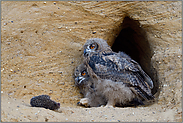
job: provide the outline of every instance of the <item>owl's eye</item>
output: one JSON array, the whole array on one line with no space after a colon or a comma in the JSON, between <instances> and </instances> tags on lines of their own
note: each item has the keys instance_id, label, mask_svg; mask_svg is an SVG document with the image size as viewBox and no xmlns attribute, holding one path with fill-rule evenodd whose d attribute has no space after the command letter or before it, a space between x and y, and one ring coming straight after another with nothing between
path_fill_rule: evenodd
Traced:
<instances>
[{"instance_id":1,"label":"owl's eye","mask_svg":"<svg viewBox=\"0 0 183 123\"><path fill-rule=\"evenodd\" d=\"M91 46L90 44L90 49L94 49L95 47L95 45L93 43Z\"/></svg>"},{"instance_id":2,"label":"owl's eye","mask_svg":"<svg viewBox=\"0 0 183 123\"><path fill-rule=\"evenodd\" d=\"M86 71L83 71L81 74L82 76L86 75Z\"/></svg>"}]
</instances>

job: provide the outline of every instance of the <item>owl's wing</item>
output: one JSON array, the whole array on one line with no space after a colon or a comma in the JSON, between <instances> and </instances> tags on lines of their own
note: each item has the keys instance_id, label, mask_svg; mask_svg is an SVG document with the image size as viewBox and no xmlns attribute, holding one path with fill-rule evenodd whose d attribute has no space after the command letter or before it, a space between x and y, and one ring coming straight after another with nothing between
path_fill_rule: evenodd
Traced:
<instances>
[{"instance_id":1,"label":"owl's wing","mask_svg":"<svg viewBox=\"0 0 183 123\"><path fill-rule=\"evenodd\" d=\"M150 99L152 96L150 88L154 87L153 86L153 83L151 79L142 69L139 64L130 58L124 58L117 55L113 52L99 52L91 55L87 61L88 67L90 67L95 75L102 79L109 79L115 82L122 82L125 84L130 87L134 87L136 92L139 94L144 98Z\"/></svg>"}]
</instances>

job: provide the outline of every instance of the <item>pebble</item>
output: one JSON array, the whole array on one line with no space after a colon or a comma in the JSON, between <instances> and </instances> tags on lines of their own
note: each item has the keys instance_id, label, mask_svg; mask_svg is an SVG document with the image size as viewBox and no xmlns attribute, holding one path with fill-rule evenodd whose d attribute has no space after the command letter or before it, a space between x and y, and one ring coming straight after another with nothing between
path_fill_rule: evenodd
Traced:
<instances>
[{"instance_id":1,"label":"pebble","mask_svg":"<svg viewBox=\"0 0 183 123\"><path fill-rule=\"evenodd\" d=\"M53 72L49 72L49 74L53 74Z\"/></svg>"},{"instance_id":2,"label":"pebble","mask_svg":"<svg viewBox=\"0 0 183 123\"><path fill-rule=\"evenodd\" d=\"M62 74L62 72L60 71L57 72L60 74Z\"/></svg>"},{"instance_id":3,"label":"pebble","mask_svg":"<svg viewBox=\"0 0 183 123\"><path fill-rule=\"evenodd\" d=\"M0 92L3 93L3 91Z\"/></svg>"},{"instance_id":4,"label":"pebble","mask_svg":"<svg viewBox=\"0 0 183 123\"><path fill-rule=\"evenodd\" d=\"M56 5L56 2L54 2L54 5Z\"/></svg>"},{"instance_id":5,"label":"pebble","mask_svg":"<svg viewBox=\"0 0 183 123\"><path fill-rule=\"evenodd\" d=\"M92 34L95 34L96 32L97 31L93 31Z\"/></svg>"},{"instance_id":6,"label":"pebble","mask_svg":"<svg viewBox=\"0 0 183 123\"><path fill-rule=\"evenodd\" d=\"M7 42L8 45L12 44L10 43L12 42Z\"/></svg>"},{"instance_id":7,"label":"pebble","mask_svg":"<svg viewBox=\"0 0 183 123\"><path fill-rule=\"evenodd\" d=\"M46 2L43 3L46 4Z\"/></svg>"},{"instance_id":8,"label":"pebble","mask_svg":"<svg viewBox=\"0 0 183 123\"><path fill-rule=\"evenodd\" d=\"M4 67L1 71L2 73L4 71Z\"/></svg>"}]
</instances>

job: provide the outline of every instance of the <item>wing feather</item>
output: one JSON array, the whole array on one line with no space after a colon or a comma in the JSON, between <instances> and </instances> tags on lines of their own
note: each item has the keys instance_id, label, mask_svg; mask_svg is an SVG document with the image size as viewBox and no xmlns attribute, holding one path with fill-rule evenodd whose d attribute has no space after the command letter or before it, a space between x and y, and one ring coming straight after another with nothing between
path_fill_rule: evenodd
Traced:
<instances>
[{"instance_id":1,"label":"wing feather","mask_svg":"<svg viewBox=\"0 0 183 123\"><path fill-rule=\"evenodd\" d=\"M121 57L112 52L100 52L92 54L91 54L88 60L87 61L88 65L96 75L102 79L110 79L115 82L122 82L128 86L130 87L134 87L136 88L135 90L145 99L149 99L154 97L152 96L150 88L154 87L153 86L153 83L150 77L145 73L137 62L133 60L129 57Z\"/></svg>"}]
</instances>

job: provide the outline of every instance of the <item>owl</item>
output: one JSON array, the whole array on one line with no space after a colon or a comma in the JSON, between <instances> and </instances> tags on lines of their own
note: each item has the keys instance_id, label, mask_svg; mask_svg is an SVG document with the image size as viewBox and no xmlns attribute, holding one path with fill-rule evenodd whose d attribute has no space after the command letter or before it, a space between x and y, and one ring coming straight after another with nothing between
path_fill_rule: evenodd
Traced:
<instances>
[{"instance_id":1,"label":"owl","mask_svg":"<svg viewBox=\"0 0 183 123\"><path fill-rule=\"evenodd\" d=\"M152 95L151 90L153 87L153 82L149 76L143 71L140 65L129 56L126 54L122 52L114 53L108 45L106 41L102 39L95 38L95 39L88 39L84 46L84 63L86 66L88 73L88 74L92 79L93 82L95 82L95 89L98 90L97 93L105 97L107 101L107 103L106 107L114 107L116 104L127 105L135 100L139 104L143 104L144 101L153 100L154 96Z\"/></svg>"},{"instance_id":2,"label":"owl","mask_svg":"<svg viewBox=\"0 0 183 123\"><path fill-rule=\"evenodd\" d=\"M103 96L99 95L101 94L96 92L98 91L95 89L95 84L92 79L88 74L86 66L84 64L80 64L80 65L76 67L74 75L75 75L75 85L79 88L81 92L84 96L85 97L81 99L80 102L77 103L80 105L84 105L86 107L97 107L103 105L104 105L108 102L106 100Z\"/></svg>"}]
</instances>

